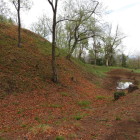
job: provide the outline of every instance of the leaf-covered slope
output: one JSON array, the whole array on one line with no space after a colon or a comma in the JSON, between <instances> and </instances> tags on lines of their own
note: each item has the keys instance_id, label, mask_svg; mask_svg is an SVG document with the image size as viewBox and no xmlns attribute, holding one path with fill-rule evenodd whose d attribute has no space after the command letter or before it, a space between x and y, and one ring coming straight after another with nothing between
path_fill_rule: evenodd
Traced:
<instances>
[{"instance_id":1,"label":"leaf-covered slope","mask_svg":"<svg viewBox=\"0 0 140 140\"><path fill-rule=\"evenodd\" d=\"M0 22L0 94L1 98L7 94L23 93L41 89L48 87L54 86L58 86L59 89L59 85L54 85L51 82L51 43L43 38L26 29L22 29L21 33L22 37L22 47L20 48L17 47L17 26L6 24L1 24ZM81 77L82 78L86 77L85 76L85 75L79 66L69 61L64 58L65 54L66 53L62 50L58 50L57 48L57 54L61 54L62 55L57 55L57 63L59 79L60 84L66 87L70 86L71 87L75 86L75 82L79 80L83 85ZM50 85L48 84L51 83Z\"/></svg>"},{"instance_id":2,"label":"leaf-covered slope","mask_svg":"<svg viewBox=\"0 0 140 140\"><path fill-rule=\"evenodd\" d=\"M50 58L51 50L51 46L50 42L31 32L27 30L23 29L22 30L22 48L18 48L17 45L17 27L13 25L4 24L0 24L0 91L3 93L12 93L33 90L36 88L40 88L45 85L43 81L46 77L50 77L51 71L50 61L48 61Z\"/></svg>"}]
</instances>

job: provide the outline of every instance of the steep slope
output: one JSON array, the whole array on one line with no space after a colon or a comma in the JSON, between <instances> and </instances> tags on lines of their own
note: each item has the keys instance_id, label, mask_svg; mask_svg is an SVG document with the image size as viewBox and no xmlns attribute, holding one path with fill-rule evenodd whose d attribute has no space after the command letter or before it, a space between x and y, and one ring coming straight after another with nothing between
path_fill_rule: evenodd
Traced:
<instances>
[{"instance_id":1,"label":"steep slope","mask_svg":"<svg viewBox=\"0 0 140 140\"><path fill-rule=\"evenodd\" d=\"M17 45L17 27L12 25L2 24L0 24L0 88L1 92L10 94L13 93L19 93L36 89L37 88L42 88L44 85L43 79L45 79L45 76L49 78L51 73L50 70L50 61L47 61L46 56L42 54L43 50L48 56L51 52L51 48L50 46L51 44L47 41L33 33L24 29L22 31L22 48L18 48Z\"/></svg>"}]
</instances>

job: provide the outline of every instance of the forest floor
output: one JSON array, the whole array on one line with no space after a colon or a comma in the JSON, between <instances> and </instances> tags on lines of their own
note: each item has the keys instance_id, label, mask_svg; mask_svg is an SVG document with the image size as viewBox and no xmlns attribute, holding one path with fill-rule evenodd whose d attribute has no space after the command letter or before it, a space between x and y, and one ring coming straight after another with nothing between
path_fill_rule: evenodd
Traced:
<instances>
[{"instance_id":1,"label":"forest floor","mask_svg":"<svg viewBox=\"0 0 140 140\"><path fill-rule=\"evenodd\" d=\"M51 44L50 42L26 29L22 29L22 48L17 48L17 26L8 24L0 23L0 140L94 140L92 139L101 140L139 140L140 136L140 89L133 91L135 92L130 93L115 102L113 94L116 90L117 82L121 80L127 81L131 81L140 85L140 75L125 69L116 69L109 67L100 67L82 63L75 60L69 61L65 59L66 53L64 50L57 50L58 57L57 58L57 63L59 83L55 84L51 81L52 74L51 67Z\"/></svg>"},{"instance_id":2,"label":"forest floor","mask_svg":"<svg viewBox=\"0 0 140 140\"><path fill-rule=\"evenodd\" d=\"M0 139L3 140L58 140L68 139L69 140L90 140L94 139L99 140L139 140L140 136L140 89L128 94L117 101L113 101L113 92L115 91L116 85L118 80L140 81L140 75L126 70L117 69L109 72L107 77L102 81L102 87L97 86L92 83L92 78L95 79L95 77L91 77L89 82L89 75L84 75L77 74L77 78L66 86L64 83L56 86L49 82L47 88L39 91L35 91L31 94L27 93L16 95L10 95L1 100L0 101L0 106L1 110L0 115Z\"/></svg>"}]
</instances>

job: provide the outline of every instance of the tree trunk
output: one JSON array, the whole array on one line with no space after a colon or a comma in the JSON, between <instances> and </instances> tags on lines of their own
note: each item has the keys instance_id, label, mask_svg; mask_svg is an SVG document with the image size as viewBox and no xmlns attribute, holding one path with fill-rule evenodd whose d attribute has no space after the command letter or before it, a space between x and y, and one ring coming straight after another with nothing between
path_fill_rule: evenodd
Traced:
<instances>
[{"instance_id":1,"label":"tree trunk","mask_svg":"<svg viewBox=\"0 0 140 140\"><path fill-rule=\"evenodd\" d=\"M20 0L18 0L18 12L17 10L18 16L18 46L20 49L21 45L21 25L20 12Z\"/></svg>"},{"instance_id":2,"label":"tree trunk","mask_svg":"<svg viewBox=\"0 0 140 140\"><path fill-rule=\"evenodd\" d=\"M94 65L97 65L97 54L95 49L95 56Z\"/></svg>"},{"instance_id":3,"label":"tree trunk","mask_svg":"<svg viewBox=\"0 0 140 140\"><path fill-rule=\"evenodd\" d=\"M96 44L96 40L95 35L93 39L94 41L93 45L94 55L94 65L97 65L97 55L96 46L97 48Z\"/></svg>"},{"instance_id":4,"label":"tree trunk","mask_svg":"<svg viewBox=\"0 0 140 140\"><path fill-rule=\"evenodd\" d=\"M55 50L56 46L56 40L55 42L56 31L56 14L54 14L54 18L53 21L54 19L53 25L53 29L52 42L52 69L53 73L52 78L53 82L57 83L58 82L58 78L56 64L56 59L55 54L56 48Z\"/></svg>"},{"instance_id":5,"label":"tree trunk","mask_svg":"<svg viewBox=\"0 0 140 140\"><path fill-rule=\"evenodd\" d=\"M56 65L56 61L55 52L55 48L56 44L54 43L52 43L52 71L53 73L52 78L53 82L57 83L58 82L58 78Z\"/></svg>"},{"instance_id":6,"label":"tree trunk","mask_svg":"<svg viewBox=\"0 0 140 140\"><path fill-rule=\"evenodd\" d=\"M81 46L80 47L79 54L78 58L81 60L82 59L82 55L84 47L83 45Z\"/></svg>"},{"instance_id":7,"label":"tree trunk","mask_svg":"<svg viewBox=\"0 0 140 140\"><path fill-rule=\"evenodd\" d=\"M109 66L113 66L113 55L111 54L110 59L109 63L110 62Z\"/></svg>"},{"instance_id":8,"label":"tree trunk","mask_svg":"<svg viewBox=\"0 0 140 140\"><path fill-rule=\"evenodd\" d=\"M77 41L75 41L72 48L69 53L66 57L69 61L71 57L73 52L76 47L77 43Z\"/></svg>"},{"instance_id":9,"label":"tree trunk","mask_svg":"<svg viewBox=\"0 0 140 140\"><path fill-rule=\"evenodd\" d=\"M107 57L106 60L106 66L109 66L109 61Z\"/></svg>"},{"instance_id":10,"label":"tree trunk","mask_svg":"<svg viewBox=\"0 0 140 140\"><path fill-rule=\"evenodd\" d=\"M82 57L82 52L79 52L79 55L78 57L81 61Z\"/></svg>"},{"instance_id":11,"label":"tree trunk","mask_svg":"<svg viewBox=\"0 0 140 140\"><path fill-rule=\"evenodd\" d=\"M59 1L56 0L56 3L55 8L53 12L53 24L52 29L53 33L52 38L52 81L56 83L58 82L58 77L56 63L56 59L55 55L56 51L56 20L57 6L57 2Z\"/></svg>"}]
</instances>

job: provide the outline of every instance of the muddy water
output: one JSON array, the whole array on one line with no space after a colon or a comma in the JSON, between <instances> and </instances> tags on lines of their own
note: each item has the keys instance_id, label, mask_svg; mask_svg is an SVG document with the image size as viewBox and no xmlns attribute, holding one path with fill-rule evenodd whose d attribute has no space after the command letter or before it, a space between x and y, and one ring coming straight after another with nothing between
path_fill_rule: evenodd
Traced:
<instances>
[{"instance_id":1,"label":"muddy water","mask_svg":"<svg viewBox=\"0 0 140 140\"><path fill-rule=\"evenodd\" d=\"M129 84L130 85L134 84L131 82L118 82L117 85L116 89L124 90L129 88Z\"/></svg>"}]
</instances>

